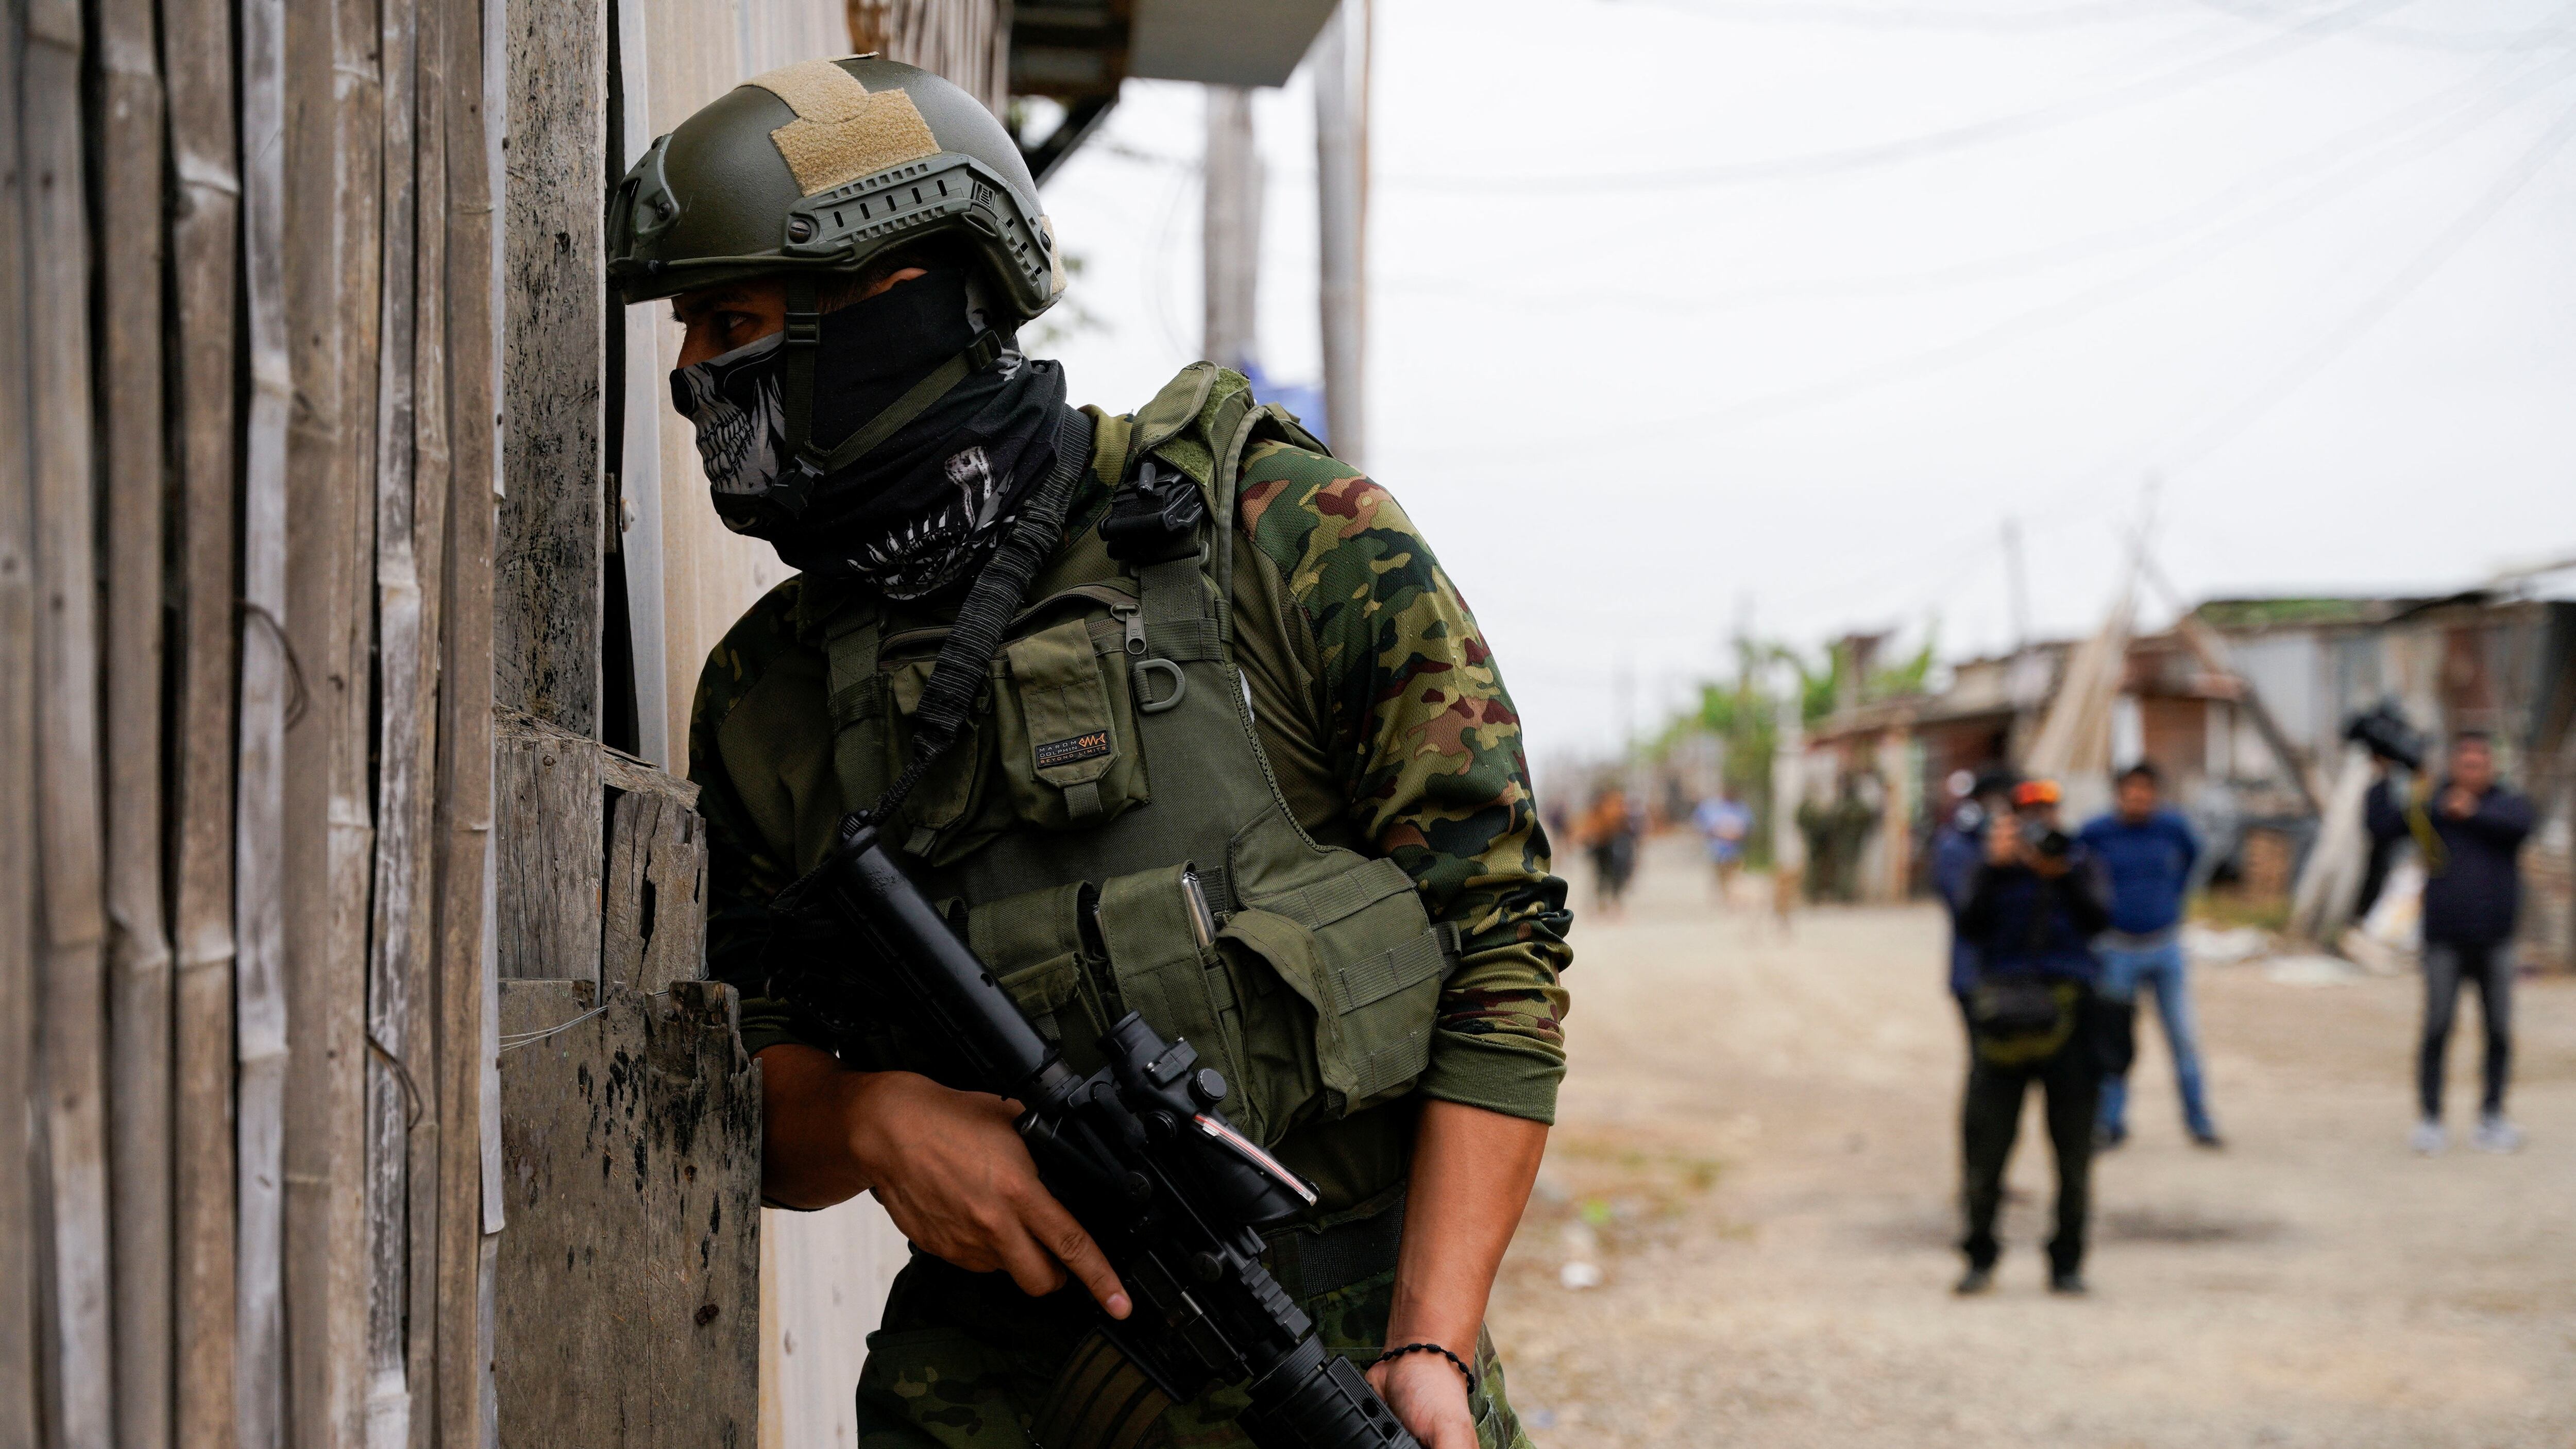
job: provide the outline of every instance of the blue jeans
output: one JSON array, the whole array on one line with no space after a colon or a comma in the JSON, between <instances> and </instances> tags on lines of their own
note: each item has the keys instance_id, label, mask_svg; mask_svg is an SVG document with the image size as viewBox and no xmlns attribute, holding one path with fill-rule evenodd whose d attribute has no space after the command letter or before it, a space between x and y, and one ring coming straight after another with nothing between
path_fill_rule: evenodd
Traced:
<instances>
[{"instance_id":1,"label":"blue jeans","mask_svg":"<svg viewBox=\"0 0 2576 1449\"><path fill-rule=\"evenodd\" d=\"M2145 949L2098 948L2105 968L2101 994L2124 1005L2134 1004L2141 987L2152 991L2173 1061L2186 1128L2195 1135L2212 1135L2188 985L2186 962L2178 938ZM2105 1078L2099 1106L2099 1123L2113 1133L2125 1132L2126 1076Z\"/></svg>"}]
</instances>

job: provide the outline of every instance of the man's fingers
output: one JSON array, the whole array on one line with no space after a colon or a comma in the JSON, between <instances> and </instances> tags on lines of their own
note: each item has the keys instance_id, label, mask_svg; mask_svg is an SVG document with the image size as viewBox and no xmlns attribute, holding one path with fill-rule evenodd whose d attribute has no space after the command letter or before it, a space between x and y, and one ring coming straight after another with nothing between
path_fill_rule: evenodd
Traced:
<instances>
[{"instance_id":1,"label":"man's fingers","mask_svg":"<svg viewBox=\"0 0 2576 1449\"><path fill-rule=\"evenodd\" d=\"M1083 1285L1113 1319L1124 1319L1133 1308L1116 1274L1097 1245L1064 1208L1049 1195L1028 1204L1028 1228Z\"/></svg>"},{"instance_id":2,"label":"man's fingers","mask_svg":"<svg viewBox=\"0 0 2576 1449\"><path fill-rule=\"evenodd\" d=\"M994 1248L1003 1266L1023 1292L1033 1297L1045 1296L1055 1291L1065 1283L1065 1272L1041 1245L1015 1222L994 1231Z\"/></svg>"}]
</instances>

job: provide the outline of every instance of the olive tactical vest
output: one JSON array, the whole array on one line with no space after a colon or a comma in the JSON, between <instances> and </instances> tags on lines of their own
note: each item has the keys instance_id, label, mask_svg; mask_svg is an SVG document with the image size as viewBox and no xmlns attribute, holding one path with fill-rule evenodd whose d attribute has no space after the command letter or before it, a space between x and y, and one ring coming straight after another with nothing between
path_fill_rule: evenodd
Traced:
<instances>
[{"instance_id":1,"label":"olive tactical vest","mask_svg":"<svg viewBox=\"0 0 2576 1449\"><path fill-rule=\"evenodd\" d=\"M1186 1038L1232 1087L1224 1109L1249 1134L1270 1145L1301 1124L1332 1121L1400 1096L1426 1070L1440 986L1455 962L1456 928L1431 923L1408 874L1394 861L1316 844L1289 810L1255 732L1250 691L1233 657L1229 604L1240 459L1256 439L1321 448L1284 410L1255 405L1243 377L1196 363L1132 418L1096 417L1095 473L1129 489L1148 457L1188 478L1208 505L1195 550L1171 562L1121 565L1092 527L1078 527L1032 584L989 669L970 732L927 773L884 831L927 894L964 923L970 942L1078 1070L1099 1065L1095 1039L1122 1010L1138 1010L1161 1034ZM853 600L824 620L835 781L847 802L875 801L911 757L911 721L947 627L879 602ZM1327 1190L1344 1204L1380 1191L1403 1149L1382 1143L1356 1154L1373 1164Z\"/></svg>"}]
</instances>

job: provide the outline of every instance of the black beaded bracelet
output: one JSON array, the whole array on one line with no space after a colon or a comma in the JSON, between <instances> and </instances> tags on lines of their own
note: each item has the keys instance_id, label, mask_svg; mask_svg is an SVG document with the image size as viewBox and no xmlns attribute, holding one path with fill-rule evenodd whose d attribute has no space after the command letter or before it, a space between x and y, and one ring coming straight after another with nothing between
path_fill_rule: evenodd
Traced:
<instances>
[{"instance_id":1,"label":"black beaded bracelet","mask_svg":"<svg viewBox=\"0 0 2576 1449\"><path fill-rule=\"evenodd\" d=\"M1470 1397L1476 1392L1478 1381L1476 1373L1468 1364L1442 1345L1429 1342L1416 1342L1386 1349L1371 1365L1385 1363L1407 1354L1419 1352L1437 1353L1450 1362L1465 1378Z\"/></svg>"}]
</instances>

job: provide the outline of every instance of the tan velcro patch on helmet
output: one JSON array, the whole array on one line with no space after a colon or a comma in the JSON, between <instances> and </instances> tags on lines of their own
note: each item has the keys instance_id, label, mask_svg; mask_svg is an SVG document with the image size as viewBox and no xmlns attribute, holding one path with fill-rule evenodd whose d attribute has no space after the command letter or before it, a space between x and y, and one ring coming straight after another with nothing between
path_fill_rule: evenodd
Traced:
<instances>
[{"instance_id":1,"label":"tan velcro patch on helmet","mask_svg":"<svg viewBox=\"0 0 2576 1449\"><path fill-rule=\"evenodd\" d=\"M900 89L872 93L835 62L815 59L770 71L745 83L774 93L794 111L798 119L770 134L805 196L938 152L938 141L908 94Z\"/></svg>"}]
</instances>

